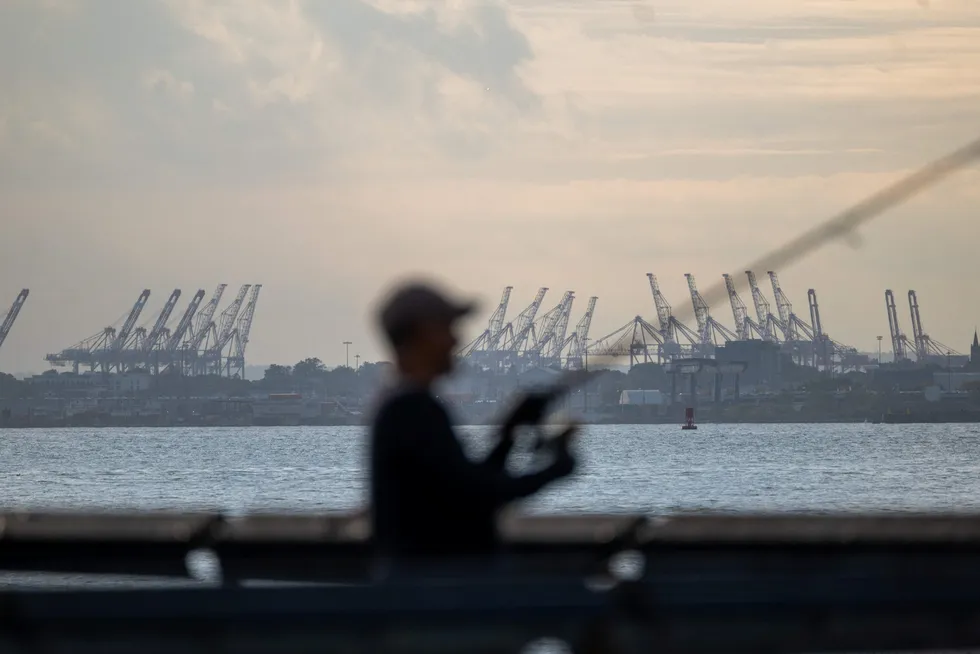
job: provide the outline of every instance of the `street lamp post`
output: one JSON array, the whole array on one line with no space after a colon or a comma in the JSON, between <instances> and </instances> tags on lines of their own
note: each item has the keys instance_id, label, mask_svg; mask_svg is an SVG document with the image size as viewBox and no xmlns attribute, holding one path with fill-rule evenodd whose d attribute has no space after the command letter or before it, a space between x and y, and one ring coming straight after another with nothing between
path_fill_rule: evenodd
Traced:
<instances>
[{"instance_id":1,"label":"street lamp post","mask_svg":"<svg viewBox=\"0 0 980 654\"><path fill-rule=\"evenodd\" d=\"M351 344L352 346L352 341L345 341L344 340L343 345L345 345L346 355L346 367L349 368L349 349Z\"/></svg>"}]
</instances>

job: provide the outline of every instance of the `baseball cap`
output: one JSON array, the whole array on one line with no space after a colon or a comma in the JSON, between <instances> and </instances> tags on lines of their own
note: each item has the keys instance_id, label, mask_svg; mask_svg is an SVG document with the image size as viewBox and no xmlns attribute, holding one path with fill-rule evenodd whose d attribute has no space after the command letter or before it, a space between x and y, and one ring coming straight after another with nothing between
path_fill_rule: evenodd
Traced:
<instances>
[{"instance_id":1,"label":"baseball cap","mask_svg":"<svg viewBox=\"0 0 980 654\"><path fill-rule=\"evenodd\" d=\"M451 299L431 285L424 283L414 282L397 287L381 304L378 314L378 320L388 340L395 347L404 342L420 324L430 321L445 321L452 322L473 313L478 305L474 301L457 301Z\"/></svg>"}]
</instances>

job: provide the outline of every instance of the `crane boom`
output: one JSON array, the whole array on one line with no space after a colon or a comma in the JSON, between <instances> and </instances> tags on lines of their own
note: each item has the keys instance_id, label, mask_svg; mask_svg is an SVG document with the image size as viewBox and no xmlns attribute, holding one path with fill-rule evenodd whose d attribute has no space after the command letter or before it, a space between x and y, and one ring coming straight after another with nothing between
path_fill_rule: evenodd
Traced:
<instances>
[{"instance_id":1,"label":"crane boom","mask_svg":"<svg viewBox=\"0 0 980 654\"><path fill-rule=\"evenodd\" d=\"M244 360L244 354L249 340L250 332L262 284L255 284L252 288L252 292L249 300L238 320L236 330L236 356Z\"/></svg>"},{"instance_id":2,"label":"crane boom","mask_svg":"<svg viewBox=\"0 0 980 654\"><path fill-rule=\"evenodd\" d=\"M156 347L164 331L172 313L181 295L181 289L174 289L143 344L143 348L146 352Z\"/></svg>"},{"instance_id":3,"label":"crane boom","mask_svg":"<svg viewBox=\"0 0 980 654\"><path fill-rule=\"evenodd\" d=\"M577 345L583 353L587 346L591 325L595 310L598 298L597 296L592 296L589 300L586 311L575 328L575 332L579 345Z\"/></svg>"},{"instance_id":4,"label":"crane boom","mask_svg":"<svg viewBox=\"0 0 980 654\"><path fill-rule=\"evenodd\" d=\"M497 307L489 319L487 328L475 339L460 349L459 356L468 357L477 352L484 352L497 351L501 343L508 332L508 326L504 322L511 293L513 287L506 286Z\"/></svg>"},{"instance_id":5,"label":"crane boom","mask_svg":"<svg viewBox=\"0 0 980 654\"><path fill-rule=\"evenodd\" d=\"M908 297L915 349L917 361L923 362L929 354L928 337L923 331L917 296L915 290L908 290Z\"/></svg>"},{"instance_id":6,"label":"crane boom","mask_svg":"<svg viewBox=\"0 0 980 654\"><path fill-rule=\"evenodd\" d=\"M905 348L906 337L902 332L898 320L897 310L894 297L892 290L888 289L885 292L886 304L886 308L888 316L890 336L892 344L894 360L897 362L906 360L907 356Z\"/></svg>"},{"instance_id":7,"label":"crane boom","mask_svg":"<svg viewBox=\"0 0 980 654\"><path fill-rule=\"evenodd\" d=\"M571 314L573 304L575 297L573 292L568 292L562 306L558 320L552 331L547 344L550 358L560 358L562 349L564 346Z\"/></svg>"},{"instance_id":8,"label":"crane boom","mask_svg":"<svg viewBox=\"0 0 980 654\"><path fill-rule=\"evenodd\" d=\"M815 289L808 289L808 300L811 318L812 331L815 339L820 339L823 335L822 326L817 298Z\"/></svg>"},{"instance_id":9,"label":"crane boom","mask_svg":"<svg viewBox=\"0 0 980 654\"><path fill-rule=\"evenodd\" d=\"M735 323L737 338L740 340L749 340L750 336L749 332L748 315L748 311L746 306L739 296L732 277L728 274L723 275L729 296Z\"/></svg>"},{"instance_id":10,"label":"crane boom","mask_svg":"<svg viewBox=\"0 0 980 654\"><path fill-rule=\"evenodd\" d=\"M672 308L660 290L659 283L654 273L647 273L657 313L659 326L666 343L671 343L676 342L676 336L672 316Z\"/></svg>"},{"instance_id":11,"label":"crane boom","mask_svg":"<svg viewBox=\"0 0 980 654\"><path fill-rule=\"evenodd\" d=\"M115 336L110 349L118 351L124 347L144 308L149 298L151 293L149 289L144 289L135 303L122 327Z\"/></svg>"},{"instance_id":12,"label":"crane boom","mask_svg":"<svg viewBox=\"0 0 980 654\"><path fill-rule=\"evenodd\" d=\"M688 284L694 311L698 326L699 339L701 344L706 345L711 344L710 319L709 307L698 291L695 280L692 274L688 273L684 275Z\"/></svg>"},{"instance_id":13,"label":"crane boom","mask_svg":"<svg viewBox=\"0 0 980 654\"><path fill-rule=\"evenodd\" d=\"M10 332L15 322L29 295L29 289L22 289L10 308L2 324L0 324L0 346L2 346Z\"/></svg>"},{"instance_id":14,"label":"crane boom","mask_svg":"<svg viewBox=\"0 0 980 654\"><path fill-rule=\"evenodd\" d=\"M540 287L532 303L518 315L515 327L513 329L511 338L506 349L511 352L516 353L520 352L527 340L533 326L535 318L539 309L548 290L548 287Z\"/></svg>"},{"instance_id":15,"label":"crane boom","mask_svg":"<svg viewBox=\"0 0 980 654\"><path fill-rule=\"evenodd\" d=\"M543 350L544 346L554 337L556 329L562 318L563 313L574 298L574 292L568 291L563 296L562 300L555 307L550 310L541 318L540 323L541 327L540 334L535 333L535 339L531 348L528 348L529 352L540 354Z\"/></svg>"},{"instance_id":16,"label":"crane boom","mask_svg":"<svg viewBox=\"0 0 980 654\"><path fill-rule=\"evenodd\" d=\"M489 332L488 337L493 345L497 344L504 328L506 314L513 286L507 286L504 290L497 308L491 317L489 325Z\"/></svg>"},{"instance_id":17,"label":"crane boom","mask_svg":"<svg viewBox=\"0 0 980 654\"><path fill-rule=\"evenodd\" d=\"M798 326L802 323L794 313L792 304L781 288L777 274L773 271L767 271L771 281L774 297L776 301L780 327L783 331L785 340L789 342L794 342L799 340Z\"/></svg>"},{"instance_id":18,"label":"crane boom","mask_svg":"<svg viewBox=\"0 0 980 654\"><path fill-rule=\"evenodd\" d=\"M929 356L950 356L958 353L950 347L938 342L925 332L923 328L917 296L915 290L910 290L908 294L911 318L913 326L914 342L917 360L924 363Z\"/></svg>"},{"instance_id":19,"label":"crane boom","mask_svg":"<svg viewBox=\"0 0 980 654\"><path fill-rule=\"evenodd\" d=\"M758 323L764 331L764 340L771 341L776 341L776 331L770 305L759 287L755 274L752 270L745 271L750 286L753 303L756 311Z\"/></svg>"},{"instance_id":20,"label":"crane boom","mask_svg":"<svg viewBox=\"0 0 980 654\"><path fill-rule=\"evenodd\" d=\"M211 351L220 353L230 341L234 335L235 324L243 304L251 286L250 284L244 284L233 302L221 313L218 329L218 336L217 341L211 349Z\"/></svg>"},{"instance_id":21,"label":"crane boom","mask_svg":"<svg viewBox=\"0 0 980 654\"><path fill-rule=\"evenodd\" d=\"M583 364L583 360L587 352L590 328L598 297L594 296L589 299L586 311L576 325L573 331L558 348L560 352L568 348L568 354L564 365L569 368L580 368Z\"/></svg>"},{"instance_id":22,"label":"crane boom","mask_svg":"<svg viewBox=\"0 0 980 654\"><path fill-rule=\"evenodd\" d=\"M200 288L190 302L177 326L168 339L165 346L168 351L174 351L179 347L191 326L197 310L205 295L205 291Z\"/></svg>"},{"instance_id":23,"label":"crane boom","mask_svg":"<svg viewBox=\"0 0 980 654\"><path fill-rule=\"evenodd\" d=\"M216 289L212 297L198 316L196 328L192 339L189 345L189 349L193 351L199 351L206 337L213 327L213 318L227 285L228 284L219 284Z\"/></svg>"},{"instance_id":24,"label":"crane boom","mask_svg":"<svg viewBox=\"0 0 980 654\"><path fill-rule=\"evenodd\" d=\"M770 279L772 288L776 302L779 318L785 323L789 323L790 316L793 312L792 304L783 292L777 274L773 271L768 271L768 275Z\"/></svg>"}]
</instances>

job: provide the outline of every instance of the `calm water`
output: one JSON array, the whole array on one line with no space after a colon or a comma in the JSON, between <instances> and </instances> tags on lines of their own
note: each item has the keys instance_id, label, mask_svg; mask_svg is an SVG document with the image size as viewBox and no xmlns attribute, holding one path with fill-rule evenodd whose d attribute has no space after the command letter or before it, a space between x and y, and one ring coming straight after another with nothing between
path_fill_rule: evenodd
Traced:
<instances>
[{"instance_id":1,"label":"calm water","mask_svg":"<svg viewBox=\"0 0 980 654\"><path fill-rule=\"evenodd\" d=\"M526 508L537 511L665 511L688 510L739 511L980 510L980 425L865 425L702 425L697 432L683 432L676 426L595 426L587 428L578 444L582 464L575 478L546 492ZM227 510L270 509L309 511L359 508L365 498L364 431L358 428L70 430L0 431L0 506L11 508L190 509L215 508ZM134 584L183 585L191 582L95 577L79 575L0 574L0 586L73 586L89 588ZM467 429L469 446L478 451L486 445L484 429ZM527 454L514 462L517 468L530 464Z\"/></svg>"},{"instance_id":2,"label":"calm water","mask_svg":"<svg viewBox=\"0 0 980 654\"><path fill-rule=\"evenodd\" d=\"M805 510L809 511L904 510L980 510L980 425L864 425L702 425L698 432L682 432L677 426L591 426L583 434L578 445L582 464L574 479L557 486L526 506L535 511ZM365 498L364 433L360 428L238 428L234 429L70 430L0 430L0 506L11 508L189 509L216 508L238 512L253 509L308 511L358 508ZM484 446L483 429L467 429L474 451ZM530 464L526 455L517 460L516 467Z\"/></svg>"}]
</instances>

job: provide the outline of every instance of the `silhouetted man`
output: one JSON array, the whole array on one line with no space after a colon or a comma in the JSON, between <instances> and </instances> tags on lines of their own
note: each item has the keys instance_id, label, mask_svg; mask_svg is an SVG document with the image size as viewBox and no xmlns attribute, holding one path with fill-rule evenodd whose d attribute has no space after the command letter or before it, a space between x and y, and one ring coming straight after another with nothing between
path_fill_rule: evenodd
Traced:
<instances>
[{"instance_id":1,"label":"silhouetted man","mask_svg":"<svg viewBox=\"0 0 980 654\"><path fill-rule=\"evenodd\" d=\"M573 472L575 462L565 446L557 448L555 462L540 472L514 477L504 469L517 425L539 420L545 407L532 397L524 401L506 421L498 443L486 459L477 463L468 459L456 437L446 410L432 393L432 384L452 370L457 342L454 332L455 322L473 312L474 304L452 302L430 286L414 284L399 288L382 304L378 318L394 354L399 379L376 413L371 438L371 494L373 529L380 555L397 560L425 561L447 557L480 557L492 554L497 541L496 518L500 508L514 500L532 495L546 485Z\"/></svg>"}]
</instances>

